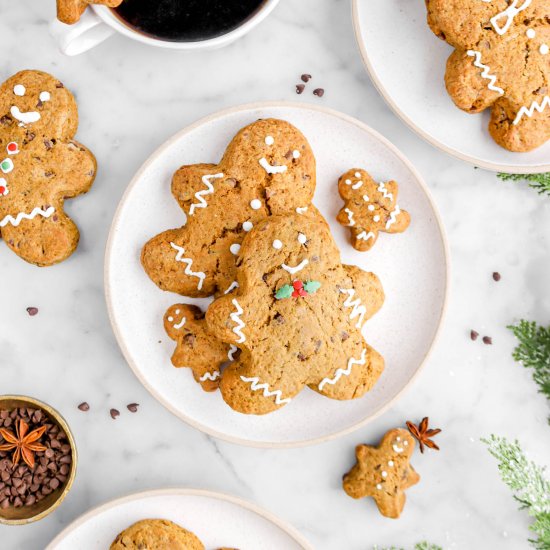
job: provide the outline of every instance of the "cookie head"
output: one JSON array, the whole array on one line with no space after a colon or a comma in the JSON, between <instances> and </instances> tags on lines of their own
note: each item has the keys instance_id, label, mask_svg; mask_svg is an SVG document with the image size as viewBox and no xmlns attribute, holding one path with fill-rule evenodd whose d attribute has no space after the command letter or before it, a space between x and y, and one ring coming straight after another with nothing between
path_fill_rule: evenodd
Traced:
<instances>
[{"instance_id":1,"label":"cookie head","mask_svg":"<svg viewBox=\"0 0 550 550\"><path fill-rule=\"evenodd\" d=\"M52 137L63 137L73 134L76 130L78 120L75 100L71 93L66 89L60 81L45 73L37 71L21 71L4 82L0 88L0 117L3 127L9 127L12 132L17 133L18 128L22 133L29 131L36 135Z\"/></svg>"}]
</instances>

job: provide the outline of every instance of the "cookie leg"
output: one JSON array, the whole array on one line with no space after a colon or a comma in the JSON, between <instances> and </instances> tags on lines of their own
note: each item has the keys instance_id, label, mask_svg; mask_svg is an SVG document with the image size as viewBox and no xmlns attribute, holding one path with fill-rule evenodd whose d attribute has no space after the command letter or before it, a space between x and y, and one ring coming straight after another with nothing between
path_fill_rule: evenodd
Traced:
<instances>
[{"instance_id":1,"label":"cookie leg","mask_svg":"<svg viewBox=\"0 0 550 550\"><path fill-rule=\"evenodd\" d=\"M77 227L71 219L65 214L61 208L57 208L52 213L47 209L43 209L48 217L37 215L32 220L24 219L17 225L8 224L1 229L1 235L7 246L23 259L38 266L49 266L63 261L73 253L79 243L79 232Z\"/></svg>"},{"instance_id":2,"label":"cookie leg","mask_svg":"<svg viewBox=\"0 0 550 550\"><path fill-rule=\"evenodd\" d=\"M87 6L87 3L81 0L57 0L57 16L60 21L67 24L73 24L77 22L82 14L85 10Z\"/></svg>"}]
</instances>

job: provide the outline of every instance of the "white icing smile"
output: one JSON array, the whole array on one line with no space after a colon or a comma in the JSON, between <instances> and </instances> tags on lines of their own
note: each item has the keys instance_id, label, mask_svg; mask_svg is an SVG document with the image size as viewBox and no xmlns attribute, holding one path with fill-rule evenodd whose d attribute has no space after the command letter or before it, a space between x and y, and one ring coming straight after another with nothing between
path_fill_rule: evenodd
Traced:
<instances>
[{"instance_id":1,"label":"white icing smile","mask_svg":"<svg viewBox=\"0 0 550 550\"><path fill-rule=\"evenodd\" d=\"M12 106L10 110L11 115L19 121L24 124L32 123L36 122L41 119L40 113L36 112L37 111L21 112L17 106Z\"/></svg>"},{"instance_id":2,"label":"white icing smile","mask_svg":"<svg viewBox=\"0 0 550 550\"><path fill-rule=\"evenodd\" d=\"M292 275L294 275L300 271L309 264L309 259L305 259L297 265L298 266L292 267L282 263L281 267Z\"/></svg>"},{"instance_id":3,"label":"white icing smile","mask_svg":"<svg viewBox=\"0 0 550 550\"><path fill-rule=\"evenodd\" d=\"M268 174L276 174L283 173L287 170L287 166L286 165L276 166L269 164L265 157L264 157L260 159L259 163L264 169Z\"/></svg>"},{"instance_id":4,"label":"white icing smile","mask_svg":"<svg viewBox=\"0 0 550 550\"><path fill-rule=\"evenodd\" d=\"M393 444L392 447L395 453L401 453L405 450L404 449L403 447L399 447L397 444Z\"/></svg>"}]
</instances>

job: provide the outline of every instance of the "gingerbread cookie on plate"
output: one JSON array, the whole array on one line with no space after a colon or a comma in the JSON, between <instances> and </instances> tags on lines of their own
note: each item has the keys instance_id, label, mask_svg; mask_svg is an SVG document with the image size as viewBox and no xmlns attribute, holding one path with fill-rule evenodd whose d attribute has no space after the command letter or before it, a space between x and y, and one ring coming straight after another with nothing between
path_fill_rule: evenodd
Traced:
<instances>
[{"instance_id":1,"label":"gingerbread cookie on plate","mask_svg":"<svg viewBox=\"0 0 550 550\"><path fill-rule=\"evenodd\" d=\"M73 24L79 21L81 16L90 4L97 4L104 5L108 7L116 7L121 4L123 0L57 0L57 18L62 22L68 24Z\"/></svg>"},{"instance_id":2,"label":"gingerbread cookie on plate","mask_svg":"<svg viewBox=\"0 0 550 550\"><path fill-rule=\"evenodd\" d=\"M77 105L72 94L59 80L45 73L37 71L22 71L5 81L0 88L0 233L7 246L23 259L38 266L47 266L63 261L76 249L79 239L79 230L63 210L64 199L72 198L88 191L93 183L96 172L96 161L91 152L73 139L77 131L78 121Z\"/></svg>"},{"instance_id":3,"label":"gingerbread cookie on plate","mask_svg":"<svg viewBox=\"0 0 550 550\"><path fill-rule=\"evenodd\" d=\"M395 181L383 182L375 182L365 170L359 169L351 169L340 177L338 183L339 194L345 202L345 206L339 212L337 219L340 224L349 228L352 236L352 244L358 251L367 251L376 243L380 231L388 233L399 233L404 231L408 228L410 221L409 213L401 209L397 203L398 185Z\"/></svg>"},{"instance_id":4,"label":"gingerbread cookie on plate","mask_svg":"<svg viewBox=\"0 0 550 550\"><path fill-rule=\"evenodd\" d=\"M240 130L228 146L219 164L196 164L182 167L174 174L171 192L186 215L186 223L183 227L166 231L150 240L142 250L141 260L146 273L161 289L187 296L200 297L229 293L236 288L235 272L236 260L243 238L258 222L271 215L300 212L305 216L316 211L310 203L315 190L315 159L307 141L300 131L286 121L274 119L258 120Z\"/></svg>"},{"instance_id":5,"label":"gingerbread cookie on plate","mask_svg":"<svg viewBox=\"0 0 550 550\"><path fill-rule=\"evenodd\" d=\"M495 141L504 148L518 152L529 151L545 143L550 137L550 0L454 0L426 0L429 25L434 33L455 48L448 61L445 80L449 94L459 108L470 113L478 113L486 109L491 108L490 132Z\"/></svg>"},{"instance_id":6,"label":"gingerbread cookie on plate","mask_svg":"<svg viewBox=\"0 0 550 550\"><path fill-rule=\"evenodd\" d=\"M224 342L238 346L241 350L241 355L222 372L220 387L223 398L233 409L246 414L263 414L271 412L289 403L306 385L323 395L334 399L345 400L361 397L374 386L384 368L383 358L364 340L361 330L365 322L378 311L385 299L378 277L357 267L341 265L339 251L325 221L295 214L286 216L273 216L257 224L244 240L240 251L237 272L238 288L230 295L219 298L210 305L206 315L209 330Z\"/></svg>"}]
</instances>

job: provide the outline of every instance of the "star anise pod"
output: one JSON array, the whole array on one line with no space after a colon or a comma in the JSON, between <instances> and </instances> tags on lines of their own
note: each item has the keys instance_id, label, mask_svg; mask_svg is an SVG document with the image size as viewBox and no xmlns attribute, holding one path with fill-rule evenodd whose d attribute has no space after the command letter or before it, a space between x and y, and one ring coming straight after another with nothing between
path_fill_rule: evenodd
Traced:
<instances>
[{"instance_id":1,"label":"star anise pod","mask_svg":"<svg viewBox=\"0 0 550 550\"><path fill-rule=\"evenodd\" d=\"M7 443L0 445L0 451L7 451L14 450L12 457L12 461L14 466L18 464L21 458L32 470L35 464L34 452L47 450L45 446L37 442L46 430L46 425L29 432L29 426L24 420L20 419L16 424L16 434L4 428L0 428L0 434Z\"/></svg>"},{"instance_id":2,"label":"star anise pod","mask_svg":"<svg viewBox=\"0 0 550 550\"><path fill-rule=\"evenodd\" d=\"M410 432L419 443L421 453L424 453L424 446L432 449L439 450L437 444L432 441L431 438L440 433L442 429L428 429L429 422L429 418L425 416L418 426L407 420L406 424Z\"/></svg>"}]
</instances>

